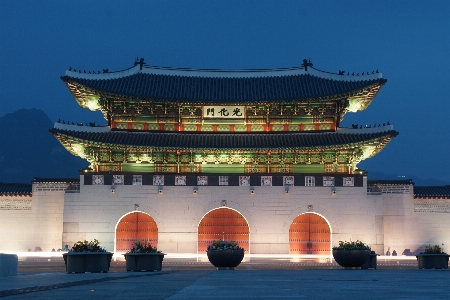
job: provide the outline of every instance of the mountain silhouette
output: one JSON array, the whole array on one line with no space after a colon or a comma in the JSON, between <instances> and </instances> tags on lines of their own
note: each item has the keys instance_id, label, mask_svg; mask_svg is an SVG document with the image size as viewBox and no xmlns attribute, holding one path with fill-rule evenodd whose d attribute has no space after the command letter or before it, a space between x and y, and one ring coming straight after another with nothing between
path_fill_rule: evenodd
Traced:
<instances>
[{"instance_id":1,"label":"mountain silhouette","mask_svg":"<svg viewBox=\"0 0 450 300\"><path fill-rule=\"evenodd\" d=\"M46 114L40 109L21 109L13 113L9 113L0 118L0 182L9 183L30 183L34 177L53 178L79 177L79 171L90 164L86 161L71 154L49 133L49 129L53 128L53 124Z\"/></svg>"}]
</instances>

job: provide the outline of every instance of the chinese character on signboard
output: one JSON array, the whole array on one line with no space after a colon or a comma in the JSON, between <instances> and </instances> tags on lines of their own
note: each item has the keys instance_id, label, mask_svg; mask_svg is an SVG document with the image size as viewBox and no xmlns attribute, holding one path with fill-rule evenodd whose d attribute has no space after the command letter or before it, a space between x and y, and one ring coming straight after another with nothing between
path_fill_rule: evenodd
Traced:
<instances>
[{"instance_id":1,"label":"chinese character on signboard","mask_svg":"<svg viewBox=\"0 0 450 300\"><path fill-rule=\"evenodd\" d=\"M244 119L245 117L245 106L204 106L203 109L203 117L205 118L226 119Z\"/></svg>"}]
</instances>

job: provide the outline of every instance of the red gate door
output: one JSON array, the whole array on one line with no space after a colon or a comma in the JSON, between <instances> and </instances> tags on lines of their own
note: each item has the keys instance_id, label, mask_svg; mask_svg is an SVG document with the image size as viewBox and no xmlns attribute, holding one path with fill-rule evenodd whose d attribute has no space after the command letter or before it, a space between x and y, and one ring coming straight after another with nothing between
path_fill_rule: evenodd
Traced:
<instances>
[{"instance_id":1,"label":"red gate door","mask_svg":"<svg viewBox=\"0 0 450 300\"><path fill-rule=\"evenodd\" d=\"M156 224L153 218L145 213L138 212L134 212L127 215L122 218L117 226L116 231L116 252L126 252L130 250L133 246L134 242L139 240L143 242L149 242L153 247L157 247L158 237L158 229Z\"/></svg>"},{"instance_id":2,"label":"red gate door","mask_svg":"<svg viewBox=\"0 0 450 300\"><path fill-rule=\"evenodd\" d=\"M289 232L290 254L319 254L330 255L330 241L331 237L330 228L328 224L324 218L314 213L304 213L295 218L290 227Z\"/></svg>"},{"instance_id":3,"label":"red gate door","mask_svg":"<svg viewBox=\"0 0 450 300\"><path fill-rule=\"evenodd\" d=\"M247 254L249 250L249 227L247 222L241 214L234 210L224 207L213 210L204 216L199 225L198 230L198 253L202 254L206 253L207 247L210 244L215 240L230 240L237 241L240 247L244 248Z\"/></svg>"}]
</instances>

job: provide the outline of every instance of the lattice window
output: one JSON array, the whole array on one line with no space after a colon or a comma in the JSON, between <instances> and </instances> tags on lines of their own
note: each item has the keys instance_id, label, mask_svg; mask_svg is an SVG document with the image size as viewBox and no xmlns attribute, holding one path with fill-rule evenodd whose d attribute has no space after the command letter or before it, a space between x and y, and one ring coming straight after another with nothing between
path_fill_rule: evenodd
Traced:
<instances>
[{"instance_id":1,"label":"lattice window","mask_svg":"<svg viewBox=\"0 0 450 300\"><path fill-rule=\"evenodd\" d=\"M305 186L315 186L315 177L313 176L305 176Z\"/></svg>"},{"instance_id":2,"label":"lattice window","mask_svg":"<svg viewBox=\"0 0 450 300\"><path fill-rule=\"evenodd\" d=\"M142 185L142 175L133 175L133 180L132 185Z\"/></svg>"},{"instance_id":3,"label":"lattice window","mask_svg":"<svg viewBox=\"0 0 450 300\"><path fill-rule=\"evenodd\" d=\"M132 124L132 129L137 130L142 130L144 129L144 125L142 124Z\"/></svg>"},{"instance_id":4,"label":"lattice window","mask_svg":"<svg viewBox=\"0 0 450 300\"><path fill-rule=\"evenodd\" d=\"M117 129L128 129L128 124L126 123L117 123L116 126Z\"/></svg>"},{"instance_id":5,"label":"lattice window","mask_svg":"<svg viewBox=\"0 0 450 300\"><path fill-rule=\"evenodd\" d=\"M328 176L324 176L323 179L323 186L335 186L335 178L333 177Z\"/></svg>"},{"instance_id":6,"label":"lattice window","mask_svg":"<svg viewBox=\"0 0 450 300\"><path fill-rule=\"evenodd\" d=\"M228 186L228 176L219 176L219 185L224 186Z\"/></svg>"}]
</instances>

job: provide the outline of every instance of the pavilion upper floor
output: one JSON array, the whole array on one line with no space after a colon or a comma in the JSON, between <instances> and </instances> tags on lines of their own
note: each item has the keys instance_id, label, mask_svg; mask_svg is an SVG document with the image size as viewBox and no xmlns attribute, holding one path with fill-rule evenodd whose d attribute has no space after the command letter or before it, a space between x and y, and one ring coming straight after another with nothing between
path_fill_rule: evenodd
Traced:
<instances>
[{"instance_id":1,"label":"pavilion upper floor","mask_svg":"<svg viewBox=\"0 0 450 300\"><path fill-rule=\"evenodd\" d=\"M203 70L150 67L142 59L131 68L117 72L87 72L70 68L62 78L78 103L83 107L93 110L101 110L106 119L111 130L141 131L232 132L271 132L336 131L345 114L367 108L386 81L378 71L359 75L351 75L342 71L336 74L321 71L313 68L312 63L305 60L301 67L266 70Z\"/></svg>"}]
</instances>

